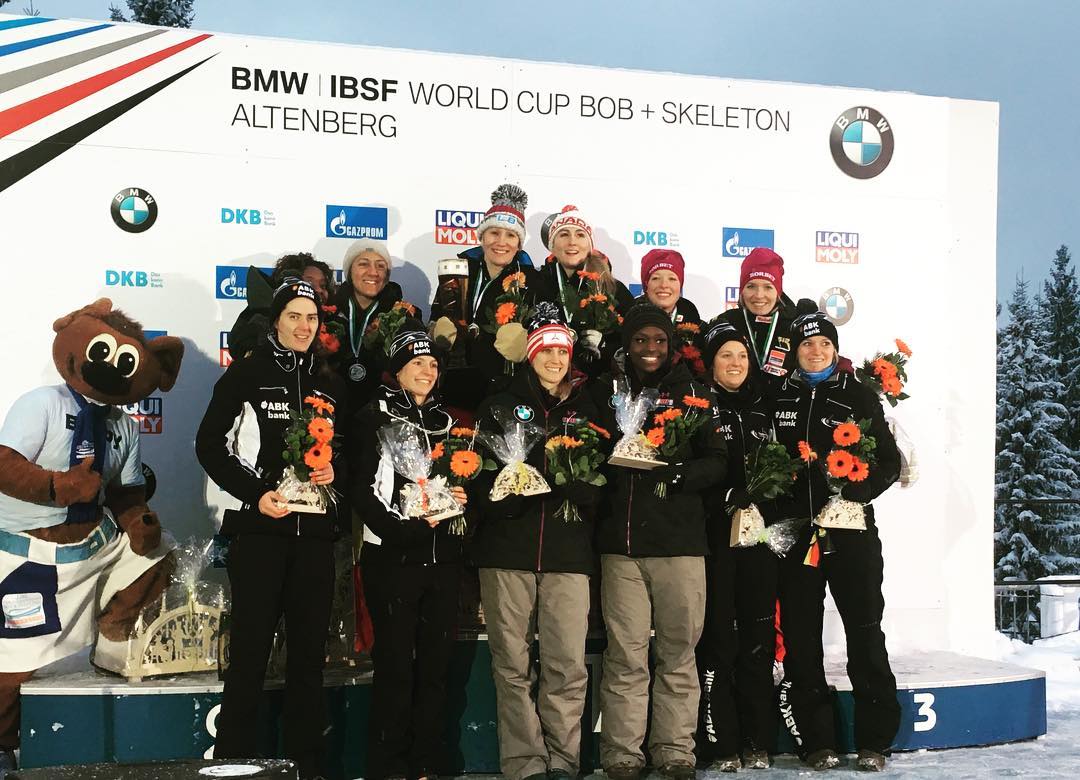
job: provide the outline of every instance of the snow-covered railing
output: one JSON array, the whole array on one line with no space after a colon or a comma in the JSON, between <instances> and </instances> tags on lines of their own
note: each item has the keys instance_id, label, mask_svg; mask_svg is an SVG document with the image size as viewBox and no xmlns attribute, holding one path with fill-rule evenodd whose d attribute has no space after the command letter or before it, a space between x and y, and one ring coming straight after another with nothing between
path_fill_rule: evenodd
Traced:
<instances>
[{"instance_id":1,"label":"snow-covered railing","mask_svg":"<svg viewBox=\"0 0 1080 780\"><path fill-rule=\"evenodd\" d=\"M1038 638L1047 638L1080 630L1080 577L1056 576L1029 581L1012 580L995 585L995 609L997 629L1007 635L1029 643Z\"/></svg>"}]
</instances>

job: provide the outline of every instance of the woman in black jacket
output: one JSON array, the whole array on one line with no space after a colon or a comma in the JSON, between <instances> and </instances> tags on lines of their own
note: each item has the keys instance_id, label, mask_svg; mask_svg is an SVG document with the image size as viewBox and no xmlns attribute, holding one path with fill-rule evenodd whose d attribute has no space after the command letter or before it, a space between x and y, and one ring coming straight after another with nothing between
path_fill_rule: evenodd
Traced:
<instances>
[{"instance_id":1,"label":"woman in black jacket","mask_svg":"<svg viewBox=\"0 0 1080 780\"><path fill-rule=\"evenodd\" d=\"M566 206L560 213L553 215L547 238L547 247L551 253L546 264L539 272L541 284L538 299L552 302L562 309L565 320L576 333L574 367L592 379L607 370L620 342L619 325L603 333L585 326L581 314L581 302L594 287L579 271L594 277L598 294L605 296L618 315L623 315L635 301L627 288L611 274L610 259L594 248L592 227L575 206Z\"/></svg>"},{"instance_id":2,"label":"woman in black jacket","mask_svg":"<svg viewBox=\"0 0 1080 780\"><path fill-rule=\"evenodd\" d=\"M707 598L704 630L696 653L702 688L701 715L698 737L698 759L714 771L733 772L741 768L769 768L769 752L775 749L777 729L773 676L778 559L765 543L736 548L730 547L730 530L735 510L750 507L751 499L747 492L746 459L772 437L772 404L762 392L756 371L751 371L748 343L736 329L722 321L705 334L704 360L711 369L719 414L720 429L725 439L729 460L726 479L710 491L707 501L710 555L706 559ZM769 521L768 507L758 506Z\"/></svg>"},{"instance_id":3,"label":"woman in black jacket","mask_svg":"<svg viewBox=\"0 0 1080 780\"><path fill-rule=\"evenodd\" d=\"M483 518L474 541L473 560L480 570L481 595L488 632L497 697L501 773L511 780L536 780L577 777L579 767L582 717L587 685L585 650L589 605L589 575L594 572L593 517L602 489L577 480L559 487L548 477L552 492L533 496L510 495L496 502L486 498L492 479L477 480L482 493ZM507 389L490 397L481 408L478 425L489 432L502 433L494 415L497 408L521 422L536 424L548 437L565 432L570 425L596 420L596 411L589 396L569 376L573 343L571 334L553 306L543 303L531 324L527 345L528 369L520 371ZM545 447L541 441L530 452L526 461L545 475ZM535 678L531 660L534 632L539 634L539 683L534 700L532 689ZM582 519L574 521L556 516L562 502L576 503Z\"/></svg>"},{"instance_id":4,"label":"woman in black jacket","mask_svg":"<svg viewBox=\"0 0 1080 780\"><path fill-rule=\"evenodd\" d=\"M380 343L370 348L364 345L364 336L368 328L380 314L388 312L402 300L402 290L397 283L390 281L392 262L384 241L363 240L352 247L343 264L345 281L338 289L333 301L335 317L341 324L344 336L336 353L331 360L347 384L351 409L360 410L368 403L381 385L387 361L385 345Z\"/></svg>"},{"instance_id":5,"label":"woman in black jacket","mask_svg":"<svg viewBox=\"0 0 1080 780\"><path fill-rule=\"evenodd\" d=\"M833 431L843 423L869 419L876 460L862 481L847 483L839 493L842 499L863 504L866 530L828 529L822 536L813 524L800 542L780 563L781 628L785 644L785 679L781 687L780 710L801 757L817 770L838 765L832 698L824 672L822 642L825 587L827 583L845 627L849 676L855 699L855 739L860 769L881 770L899 725L900 710L881 625L884 607L882 594L883 560L872 501L899 478L900 458L877 395L848 373L837 370L838 339L835 326L821 313L800 316L793 324L793 343L799 366L779 387L774 417L778 439L795 456L802 440L819 456L795 482L792 499L778 500L780 516L803 518L811 524L831 497L824 461L834 446Z\"/></svg>"},{"instance_id":6,"label":"woman in black jacket","mask_svg":"<svg viewBox=\"0 0 1080 780\"><path fill-rule=\"evenodd\" d=\"M282 453L291 413L300 413L311 396L330 406L335 419L348 419L343 382L317 359L311 348L321 324L316 291L304 281L289 279L275 291L270 311L271 332L252 354L234 361L215 385L213 395L196 435L196 455L211 480L242 503L241 509L227 511L220 532L231 538L227 562L232 594L230 664L227 669L215 751L216 758L256 757L257 713L275 628L283 612L287 630L287 667L283 724L285 755L297 761L302 778L318 776L322 750L323 722L322 674L333 592L334 574L333 541L337 533L334 508L326 514L290 512L285 498L276 490L285 469ZM312 483L329 486L344 471L342 459L336 457L333 464L310 472Z\"/></svg>"},{"instance_id":7,"label":"woman in black jacket","mask_svg":"<svg viewBox=\"0 0 1080 780\"><path fill-rule=\"evenodd\" d=\"M449 532L449 520L437 521L402 515L399 493L408 480L396 472L392 456L380 445L378 434L382 427L400 423L416 431L425 447L432 448L449 436L454 419L442 408L436 387L440 365L429 338L418 323L405 323L392 343L387 370L394 378L393 384L380 386L377 396L354 419L350 493L353 506L364 522L361 562L364 591L374 630L374 675L370 707L367 778L402 777L412 779L433 777L444 763L442 737L445 730L445 680L455 638L462 562L462 537ZM452 488L460 504L467 504L464 489Z\"/></svg>"},{"instance_id":8,"label":"woman in black jacket","mask_svg":"<svg viewBox=\"0 0 1080 780\"><path fill-rule=\"evenodd\" d=\"M645 302L631 308L623 322L624 369L598 378L594 389L597 406L606 411L608 425L614 425L613 394L624 377L635 396L650 387L659 395L655 413L693 407L684 399L703 399L709 418L664 467L648 471L617 467L610 470L614 483L609 510L601 515L597 537L602 569L601 598L608 639L600 696L604 715L600 746L600 760L609 778L637 780L646 764L643 750L650 698L649 645L650 629L655 629L656 666L651 689L652 714L648 746L652 763L666 776L679 780L695 777L694 739L700 694L694 651L701 634L705 607L704 557L708 551L702 493L723 479L727 452L715 419L715 400L710 389L694 380L683 362L672 363L673 324L669 313ZM665 484L666 497L658 496L658 482Z\"/></svg>"}]
</instances>

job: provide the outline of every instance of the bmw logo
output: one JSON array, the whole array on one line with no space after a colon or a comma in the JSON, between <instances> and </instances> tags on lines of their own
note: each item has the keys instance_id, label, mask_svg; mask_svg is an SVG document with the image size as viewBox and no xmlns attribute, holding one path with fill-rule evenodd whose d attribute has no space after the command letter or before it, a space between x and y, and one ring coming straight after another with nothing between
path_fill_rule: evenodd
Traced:
<instances>
[{"instance_id":1,"label":"bmw logo","mask_svg":"<svg viewBox=\"0 0 1080 780\"><path fill-rule=\"evenodd\" d=\"M819 308L835 326L842 326L850 320L854 312L854 303L851 294L841 287L832 287L825 291L819 299Z\"/></svg>"},{"instance_id":2,"label":"bmw logo","mask_svg":"<svg viewBox=\"0 0 1080 780\"><path fill-rule=\"evenodd\" d=\"M113 196L111 206L111 215L115 224L124 231L132 233L141 233L153 226L158 214L158 208L155 198L148 192L136 187L122 189Z\"/></svg>"},{"instance_id":3,"label":"bmw logo","mask_svg":"<svg viewBox=\"0 0 1080 780\"><path fill-rule=\"evenodd\" d=\"M833 123L829 140L832 156L837 166L847 175L859 179L870 179L882 173L889 164L894 150L894 139L891 127L886 118L873 108L865 107L853 107L842 113Z\"/></svg>"},{"instance_id":4,"label":"bmw logo","mask_svg":"<svg viewBox=\"0 0 1080 780\"><path fill-rule=\"evenodd\" d=\"M528 422L532 420L534 416L534 412L532 408L526 405L518 405L514 410L514 415L520 422Z\"/></svg>"}]
</instances>

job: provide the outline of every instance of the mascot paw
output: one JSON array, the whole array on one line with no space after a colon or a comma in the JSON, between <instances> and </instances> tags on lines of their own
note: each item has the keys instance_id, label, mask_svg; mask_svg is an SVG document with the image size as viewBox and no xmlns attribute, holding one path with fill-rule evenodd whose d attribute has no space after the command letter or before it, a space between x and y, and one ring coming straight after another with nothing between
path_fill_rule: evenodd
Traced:
<instances>
[{"instance_id":1,"label":"mascot paw","mask_svg":"<svg viewBox=\"0 0 1080 780\"><path fill-rule=\"evenodd\" d=\"M97 497L101 486L101 475L92 470L93 456L83 460L77 465L65 472L56 472L53 476L53 490L55 494L55 503L59 506L69 506L73 504L92 501Z\"/></svg>"},{"instance_id":2,"label":"mascot paw","mask_svg":"<svg viewBox=\"0 0 1080 780\"><path fill-rule=\"evenodd\" d=\"M160 545L162 530L156 512L147 512L126 528L132 550L139 555L145 555L153 551Z\"/></svg>"},{"instance_id":3,"label":"mascot paw","mask_svg":"<svg viewBox=\"0 0 1080 780\"><path fill-rule=\"evenodd\" d=\"M513 363L519 363L525 360L527 343L527 332L522 324L515 322L500 326L496 333L495 348L504 359Z\"/></svg>"}]
</instances>

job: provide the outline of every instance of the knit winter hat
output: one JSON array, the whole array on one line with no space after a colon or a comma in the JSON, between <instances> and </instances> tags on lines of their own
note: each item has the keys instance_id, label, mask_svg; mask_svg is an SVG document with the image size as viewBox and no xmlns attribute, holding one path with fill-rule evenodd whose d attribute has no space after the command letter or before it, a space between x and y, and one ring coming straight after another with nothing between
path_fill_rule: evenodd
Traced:
<instances>
[{"instance_id":1,"label":"knit winter hat","mask_svg":"<svg viewBox=\"0 0 1080 780\"><path fill-rule=\"evenodd\" d=\"M396 376L401 369L414 358L427 355L435 358L438 362L441 370L442 363L440 354L436 351L432 342L421 323L412 319L407 319L401 326L391 343L388 351L389 355L387 370L391 376Z\"/></svg>"},{"instance_id":2,"label":"knit winter hat","mask_svg":"<svg viewBox=\"0 0 1080 780\"><path fill-rule=\"evenodd\" d=\"M563 347L567 349L572 359L574 338L564 321L559 307L550 302L539 302L528 324L528 336L526 344L526 357L530 363L539 351L551 347Z\"/></svg>"},{"instance_id":3,"label":"knit winter hat","mask_svg":"<svg viewBox=\"0 0 1080 780\"><path fill-rule=\"evenodd\" d=\"M478 239L482 240L483 233L490 227L499 227L514 231L519 237L522 248L526 239L525 219L524 213L528 203L527 195L520 187L510 184L502 184L491 193L491 201L492 205L486 213L476 230Z\"/></svg>"},{"instance_id":4,"label":"knit winter hat","mask_svg":"<svg viewBox=\"0 0 1080 780\"><path fill-rule=\"evenodd\" d=\"M549 229L546 244L549 251L553 251L555 238L562 229L582 228L588 235L591 249L593 245L593 232L591 226L580 213L576 206L566 205L553 219Z\"/></svg>"},{"instance_id":5,"label":"knit winter hat","mask_svg":"<svg viewBox=\"0 0 1080 780\"><path fill-rule=\"evenodd\" d=\"M343 261L342 268L345 282L351 281L351 268L353 263L359 255L365 252L373 252L386 260L388 270L387 274L388 280L392 269L393 262L385 241L374 239L361 239L351 245Z\"/></svg>"},{"instance_id":6,"label":"knit winter hat","mask_svg":"<svg viewBox=\"0 0 1080 780\"><path fill-rule=\"evenodd\" d=\"M706 332L704 348L702 352L703 361L709 374L711 374L714 358L724 344L731 341L736 341L740 343L746 348L748 356L751 352L751 348L746 339L740 331L725 320L721 319Z\"/></svg>"},{"instance_id":7,"label":"knit winter hat","mask_svg":"<svg viewBox=\"0 0 1080 780\"><path fill-rule=\"evenodd\" d=\"M794 350L806 339L816 336L824 336L830 339L835 350L839 353L839 346L837 328L824 313L814 312L797 317L792 324L793 346Z\"/></svg>"},{"instance_id":8,"label":"knit winter hat","mask_svg":"<svg viewBox=\"0 0 1080 780\"><path fill-rule=\"evenodd\" d=\"M653 326L657 327L664 331L668 337L670 343L674 333L674 326L670 315L652 303L641 301L633 305L625 315L621 332L623 348L628 348L633 336L644 327Z\"/></svg>"},{"instance_id":9,"label":"knit winter hat","mask_svg":"<svg viewBox=\"0 0 1080 780\"><path fill-rule=\"evenodd\" d=\"M276 321L289 302L297 298L307 298L314 303L321 325L322 319L321 300L312 286L307 282L295 277L287 277L283 282L274 292L269 315L270 331L274 332L276 328Z\"/></svg>"},{"instance_id":10,"label":"knit winter hat","mask_svg":"<svg viewBox=\"0 0 1080 780\"><path fill-rule=\"evenodd\" d=\"M641 282L643 286L647 286L649 279L653 273L659 270L671 270L678 278L681 286L685 283L684 274L685 262L680 252L668 249L653 249L644 255L641 261Z\"/></svg>"},{"instance_id":11,"label":"knit winter hat","mask_svg":"<svg viewBox=\"0 0 1080 780\"><path fill-rule=\"evenodd\" d=\"M740 292L752 279L761 278L771 283L776 289L778 299L782 294L783 268L783 258L769 248L759 247L752 250L742 263L740 277Z\"/></svg>"}]
</instances>

